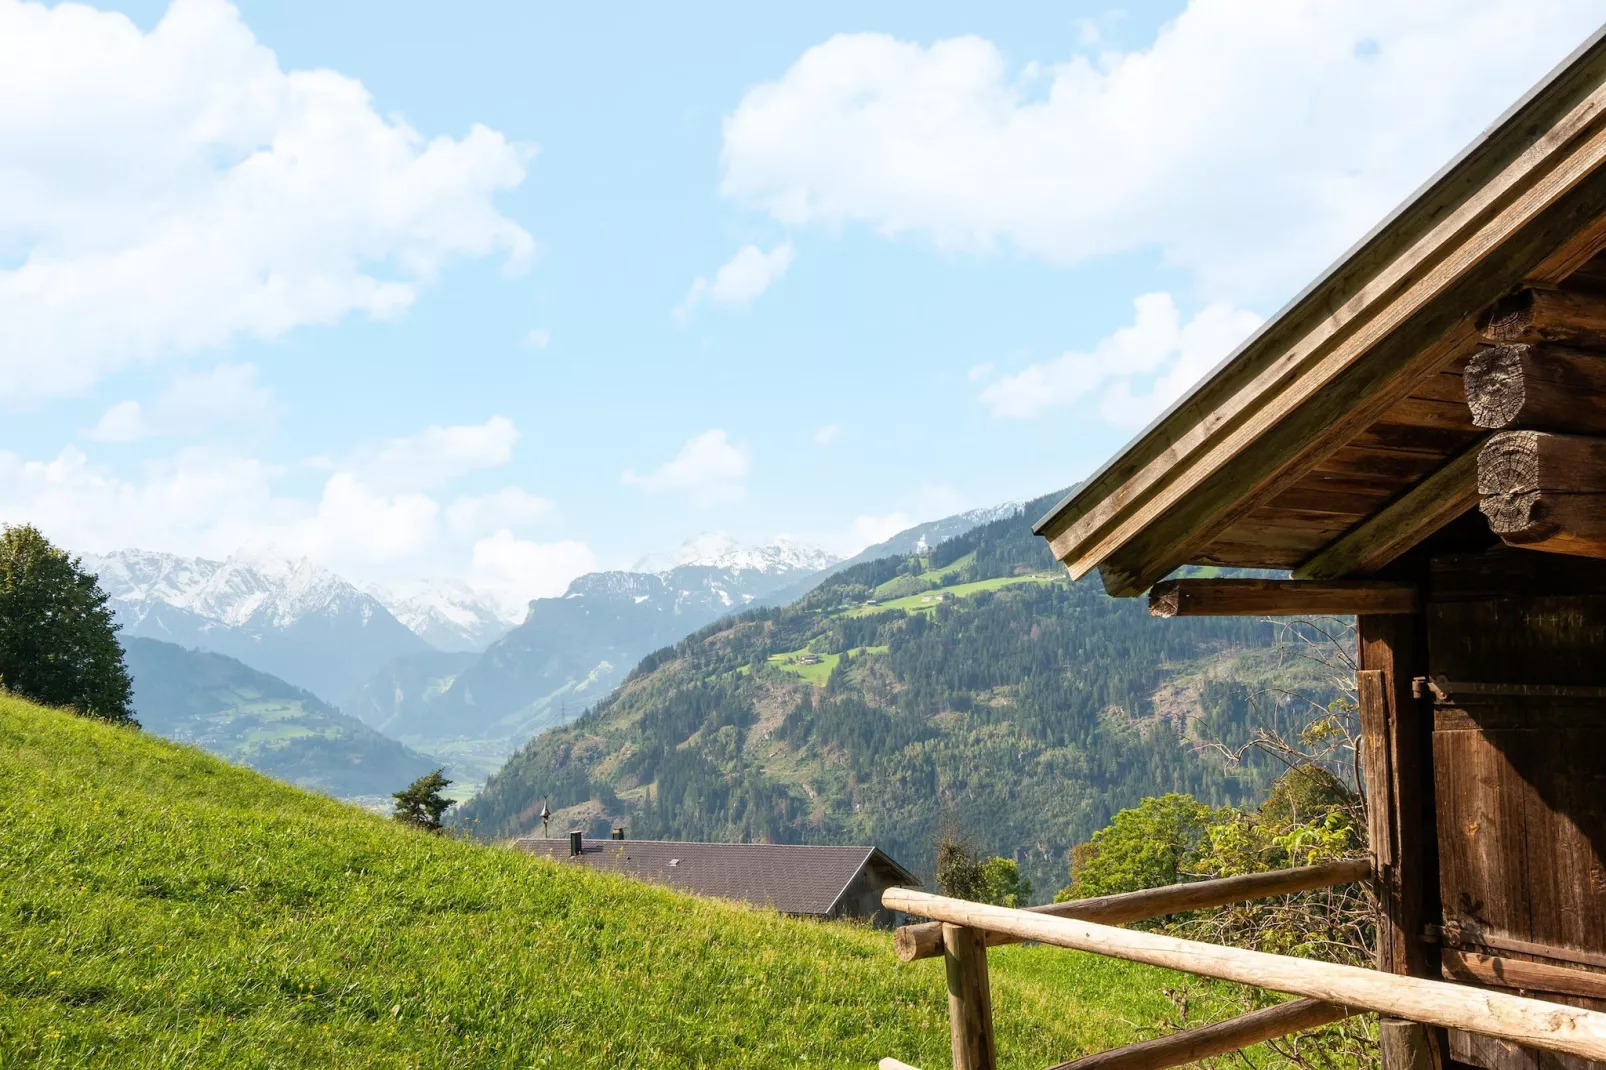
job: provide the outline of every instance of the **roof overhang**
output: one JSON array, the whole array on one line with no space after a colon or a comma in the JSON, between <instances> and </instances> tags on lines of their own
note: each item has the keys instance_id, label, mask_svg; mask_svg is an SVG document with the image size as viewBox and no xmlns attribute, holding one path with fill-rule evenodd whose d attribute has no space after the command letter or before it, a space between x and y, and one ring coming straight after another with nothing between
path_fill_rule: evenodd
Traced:
<instances>
[{"instance_id":1,"label":"roof overhang","mask_svg":"<svg viewBox=\"0 0 1606 1070\"><path fill-rule=\"evenodd\" d=\"M1374 542L1369 556L1351 552L1361 528L1388 524L1414 490L1437 478L1442 523L1476 504L1465 488L1479 433L1439 406L1445 380L1478 344L1477 314L1520 285L1560 285L1606 246L1606 36L1598 32L1466 150L1117 455L1035 525L1076 579L1098 567L1111 594L1135 595L1187 562L1293 569L1297 576L1367 575L1384 561ZM1413 536L1404 534L1380 553L1403 553Z\"/></svg>"}]
</instances>

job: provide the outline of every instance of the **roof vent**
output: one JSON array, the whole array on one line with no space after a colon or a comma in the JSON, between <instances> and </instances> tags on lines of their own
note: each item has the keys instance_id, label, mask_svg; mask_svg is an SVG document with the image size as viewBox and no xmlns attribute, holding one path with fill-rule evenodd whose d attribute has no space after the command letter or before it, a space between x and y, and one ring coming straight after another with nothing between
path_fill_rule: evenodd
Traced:
<instances>
[{"instance_id":1,"label":"roof vent","mask_svg":"<svg viewBox=\"0 0 1606 1070\"><path fill-rule=\"evenodd\" d=\"M569 833L569 839L570 853L571 857L582 855L583 832L580 830L574 830Z\"/></svg>"},{"instance_id":2,"label":"roof vent","mask_svg":"<svg viewBox=\"0 0 1606 1070\"><path fill-rule=\"evenodd\" d=\"M678 858L673 858L669 860L668 865L672 867L679 865L680 859Z\"/></svg>"}]
</instances>

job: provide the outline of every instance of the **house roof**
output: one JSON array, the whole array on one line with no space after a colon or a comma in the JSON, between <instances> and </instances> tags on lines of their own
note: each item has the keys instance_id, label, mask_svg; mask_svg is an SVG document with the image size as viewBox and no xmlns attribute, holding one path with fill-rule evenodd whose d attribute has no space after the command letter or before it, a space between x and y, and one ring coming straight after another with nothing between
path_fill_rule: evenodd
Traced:
<instances>
[{"instance_id":1,"label":"house roof","mask_svg":"<svg viewBox=\"0 0 1606 1070\"><path fill-rule=\"evenodd\" d=\"M630 840L585 840L580 856L571 855L568 839L524 837L514 840L515 847L566 864L577 864L659 883L694 894L745 901L795 915L828 915L859 872L867 866L882 870L893 884L918 886L921 881L874 846L797 845Z\"/></svg>"},{"instance_id":2,"label":"house roof","mask_svg":"<svg viewBox=\"0 0 1606 1070\"><path fill-rule=\"evenodd\" d=\"M1473 462L1484 432L1470 423L1459 372L1480 341L1479 314L1521 286L1606 289L1606 31L1598 32L1453 161L1110 461L1041 519L1035 527L1077 578L1098 567L1111 594L1136 595L1184 563L1287 569L1308 579L1371 575L1476 504Z\"/></svg>"}]
</instances>

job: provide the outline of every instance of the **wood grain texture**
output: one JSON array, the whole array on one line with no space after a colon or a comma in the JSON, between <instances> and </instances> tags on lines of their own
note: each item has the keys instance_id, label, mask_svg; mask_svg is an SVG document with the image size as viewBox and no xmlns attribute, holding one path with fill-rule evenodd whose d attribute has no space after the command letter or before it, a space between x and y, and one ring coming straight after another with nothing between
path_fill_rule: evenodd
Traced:
<instances>
[{"instance_id":1,"label":"wood grain texture","mask_svg":"<svg viewBox=\"0 0 1606 1070\"><path fill-rule=\"evenodd\" d=\"M1492 436L1478 454L1479 507L1495 533L1508 544L1529 549L1606 559L1606 438L1525 430L1501 432Z\"/></svg>"},{"instance_id":2,"label":"wood grain texture","mask_svg":"<svg viewBox=\"0 0 1606 1070\"><path fill-rule=\"evenodd\" d=\"M1294 568L1293 576L1302 579L1327 579L1374 574L1478 504L1477 473L1479 446L1472 445L1397 499Z\"/></svg>"},{"instance_id":3,"label":"wood grain texture","mask_svg":"<svg viewBox=\"0 0 1606 1070\"><path fill-rule=\"evenodd\" d=\"M1346 1008L1317 1000L1299 999L1245 1014L1226 1021L1183 1031L1167 1036L1056 1064L1048 1070L1161 1070L1240 1050L1268 1040L1333 1023L1350 1015Z\"/></svg>"},{"instance_id":4,"label":"wood grain texture","mask_svg":"<svg viewBox=\"0 0 1606 1070\"><path fill-rule=\"evenodd\" d=\"M1466 400L1475 426L1490 429L1531 429L1588 434L1606 433L1606 356L1593 352L1553 345L1510 344L1483 349L1469 362L1464 377Z\"/></svg>"},{"instance_id":5,"label":"wood grain texture","mask_svg":"<svg viewBox=\"0 0 1606 1070\"><path fill-rule=\"evenodd\" d=\"M1582 969L1524 960L1508 956L1499 956L1446 948L1443 954L1443 975L1449 980L1534 992L1566 994L1606 1000L1606 973L1593 973Z\"/></svg>"},{"instance_id":6,"label":"wood grain texture","mask_svg":"<svg viewBox=\"0 0 1606 1070\"><path fill-rule=\"evenodd\" d=\"M1362 858L1346 861L1195 882L1030 907L1028 912L1057 917L1070 917L1112 925L1116 925L1259 899L1368 880L1373 870L1370 862ZM906 962L943 955L944 928L940 921L903 926L894 933L894 946L899 959ZM992 946L1018 942L1004 933L989 933L987 942Z\"/></svg>"},{"instance_id":7,"label":"wood grain texture","mask_svg":"<svg viewBox=\"0 0 1606 1070\"><path fill-rule=\"evenodd\" d=\"M975 928L945 923L944 940L953 1062L953 1070L996 1070L997 1064L987 961L985 933Z\"/></svg>"},{"instance_id":8,"label":"wood grain texture","mask_svg":"<svg viewBox=\"0 0 1606 1070\"><path fill-rule=\"evenodd\" d=\"M1496 343L1563 343L1584 346L1606 346L1606 297L1592 290L1565 290L1553 287L1533 287L1524 289L1499 300L1479 318L1479 326L1485 338Z\"/></svg>"},{"instance_id":9,"label":"wood grain texture","mask_svg":"<svg viewBox=\"0 0 1606 1070\"><path fill-rule=\"evenodd\" d=\"M953 899L905 889L890 889L882 895L886 907L971 928L992 929L1030 940L1294 994L1434 1025L1462 1029L1594 1059L1606 1059L1606 1014L1559 1004L1414 977L1398 976L1361 968L1216 945Z\"/></svg>"},{"instance_id":10,"label":"wood grain texture","mask_svg":"<svg viewBox=\"0 0 1606 1070\"><path fill-rule=\"evenodd\" d=\"M1255 579L1181 579L1158 582L1149 593L1149 613L1156 617L1239 616L1357 615L1364 613L1411 613L1421 610L1421 592L1413 585L1387 581L1311 581Z\"/></svg>"}]
</instances>

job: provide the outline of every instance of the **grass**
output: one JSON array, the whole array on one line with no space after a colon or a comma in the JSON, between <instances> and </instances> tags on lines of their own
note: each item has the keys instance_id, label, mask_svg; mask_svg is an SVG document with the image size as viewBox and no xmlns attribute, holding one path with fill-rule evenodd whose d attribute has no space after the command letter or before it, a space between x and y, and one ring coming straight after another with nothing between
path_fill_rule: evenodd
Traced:
<instances>
[{"instance_id":1,"label":"grass","mask_svg":"<svg viewBox=\"0 0 1606 1070\"><path fill-rule=\"evenodd\" d=\"M936 586L940 586L943 580L969 566L976 559L973 551L942 567L928 570L917 575L909 576L898 576L881 584L874 590L873 595L876 599L894 598L924 590ZM930 559L922 558L922 563Z\"/></svg>"},{"instance_id":2,"label":"grass","mask_svg":"<svg viewBox=\"0 0 1606 1070\"><path fill-rule=\"evenodd\" d=\"M946 1006L940 960L900 966L886 934L851 924L805 922L569 868L504 849L423 834L134 730L113 728L0 696L0 1067L575 1068L869 1066L887 1054L930 1069L948 1064ZM1171 1013L1162 988L1180 983L1176 974L1043 948L1007 948L991 955L1001 1065L1022 1070L1150 1035ZM1222 1017L1236 1006L1230 986L1194 984L1192 1008Z\"/></svg>"},{"instance_id":3,"label":"grass","mask_svg":"<svg viewBox=\"0 0 1606 1070\"><path fill-rule=\"evenodd\" d=\"M841 659L841 653L814 654L806 649L771 655L768 662L782 670L799 676L816 686L824 686ZM855 656L884 653L889 649L886 645L855 648L852 652ZM809 655L820 660L805 664L799 659Z\"/></svg>"},{"instance_id":4,"label":"grass","mask_svg":"<svg viewBox=\"0 0 1606 1070\"><path fill-rule=\"evenodd\" d=\"M1022 583L1062 582L1063 576L1057 573L1016 576L1000 577L925 591L882 602L873 606L859 606L847 611L843 616L860 617L893 610L916 612L933 610L942 599L967 597L985 591L991 591Z\"/></svg>"}]
</instances>

